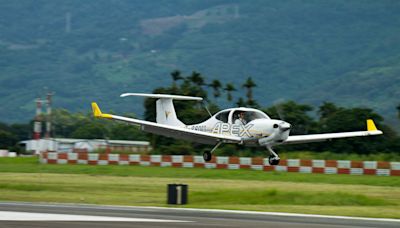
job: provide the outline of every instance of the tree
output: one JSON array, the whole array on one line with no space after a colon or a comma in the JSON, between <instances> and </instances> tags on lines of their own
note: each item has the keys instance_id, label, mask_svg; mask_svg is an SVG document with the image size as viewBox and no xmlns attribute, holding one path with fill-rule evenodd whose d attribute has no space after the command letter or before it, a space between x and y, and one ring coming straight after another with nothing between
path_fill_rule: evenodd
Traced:
<instances>
[{"instance_id":1,"label":"tree","mask_svg":"<svg viewBox=\"0 0 400 228\"><path fill-rule=\"evenodd\" d=\"M73 132L71 136L74 138L87 139L99 139L106 138L108 134L107 130L103 122L98 120L97 121L87 122L83 123Z\"/></svg>"},{"instance_id":2,"label":"tree","mask_svg":"<svg viewBox=\"0 0 400 228\"><path fill-rule=\"evenodd\" d=\"M0 149L7 149L13 146L18 142L18 138L11 132L4 130L0 129Z\"/></svg>"},{"instance_id":3,"label":"tree","mask_svg":"<svg viewBox=\"0 0 400 228\"><path fill-rule=\"evenodd\" d=\"M230 94L234 91L236 91L236 89L232 83L227 83L224 89L227 93L227 99L228 101L232 101L232 94Z\"/></svg>"},{"instance_id":4,"label":"tree","mask_svg":"<svg viewBox=\"0 0 400 228\"><path fill-rule=\"evenodd\" d=\"M324 102L319 108L317 112L319 116L319 124L318 122L320 132L330 132L330 130L326 122L330 119L328 118L336 114L341 112L345 109L341 107L337 107L334 103L328 102Z\"/></svg>"},{"instance_id":5,"label":"tree","mask_svg":"<svg viewBox=\"0 0 400 228\"><path fill-rule=\"evenodd\" d=\"M81 113L70 113L68 110L64 109L55 109L52 113L53 131L53 135L56 137L71 137L73 132L84 123L89 122L90 120L89 116L86 115Z\"/></svg>"},{"instance_id":6,"label":"tree","mask_svg":"<svg viewBox=\"0 0 400 228\"><path fill-rule=\"evenodd\" d=\"M204 85L204 80L203 76L199 73L195 71L193 71L191 75L187 78L194 84L200 86Z\"/></svg>"},{"instance_id":7,"label":"tree","mask_svg":"<svg viewBox=\"0 0 400 228\"><path fill-rule=\"evenodd\" d=\"M179 80L183 79L182 75L181 77L181 72L179 70L175 70L170 73L172 74L170 74L173 80L173 87L176 87L176 82Z\"/></svg>"},{"instance_id":8,"label":"tree","mask_svg":"<svg viewBox=\"0 0 400 228\"><path fill-rule=\"evenodd\" d=\"M110 139L123 140L148 140L148 137L137 127L127 124L120 123L116 123L111 126L109 137Z\"/></svg>"},{"instance_id":9,"label":"tree","mask_svg":"<svg viewBox=\"0 0 400 228\"><path fill-rule=\"evenodd\" d=\"M282 119L292 125L291 134L294 135L304 134L308 134L315 131L316 122L308 115L308 112L312 111L314 107L304 104L299 104L292 101L286 101L288 102L279 103L273 106L272 106L263 110L274 119Z\"/></svg>"},{"instance_id":10,"label":"tree","mask_svg":"<svg viewBox=\"0 0 400 228\"><path fill-rule=\"evenodd\" d=\"M245 107L246 105L246 103L242 97L240 97L236 103L237 106L240 107Z\"/></svg>"},{"instance_id":11,"label":"tree","mask_svg":"<svg viewBox=\"0 0 400 228\"><path fill-rule=\"evenodd\" d=\"M222 86L221 82L218 80L213 80L211 84L208 85L213 88L213 94L214 98L216 98L220 97L221 93L220 94L220 89Z\"/></svg>"},{"instance_id":12,"label":"tree","mask_svg":"<svg viewBox=\"0 0 400 228\"><path fill-rule=\"evenodd\" d=\"M19 128L18 126L14 124L13 125L9 125L0 122L0 149L7 149L12 150L18 152L15 147L18 142L22 140L27 139L27 135L22 134L21 138L20 139L19 135L21 132ZM29 124L25 124L23 132L27 132L25 127ZM18 127L18 128L14 128L14 126ZM31 129L29 125L29 130Z\"/></svg>"},{"instance_id":13,"label":"tree","mask_svg":"<svg viewBox=\"0 0 400 228\"><path fill-rule=\"evenodd\" d=\"M336 140L330 142L318 143L311 149L319 151L331 151L339 153L353 153L366 154L379 151L382 152L391 152L399 150L400 145L398 142L398 138L395 132L389 127L383 124L383 117L368 108L350 108L338 107L331 103L325 103L319 108L320 118L318 130L320 132L342 132L366 130L366 119L373 119L378 129L383 131L384 135L369 137L360 137ZM320 111L324 109L324 113Z\"/></svg>"},{"instance_id":14,"label":"tree","mask_svg":"<svg viewBox=\"0 0 400 228\"><path fill-rule=\"evenodd\" d=\"M318 112L320 119L325 119L340 111L343 111L343 108L338 107L334 104L330 102L325 102L319 107Z\"/></svg>"},{"instance_id":15,"label":"tree","mask_svg":"<svg viewBox=\"0 0 400 228\"><path fill-rule=\"evenodd\" d=\"M10 125L11 128L13 133L15 134L18 139L18 141L25 140L31 138L32 130L32 125L29 123L24 124L22 123L17 123L19 124L14 124Z\"/></svg>"},{"instance_id":16,"label":"tree","mask_svg":"<svg viewBox=\"0 0 400 228\"><path fill-rule=\"evenodd\" d=\"M246 81L242 86L242 87L247 89L246 96L248 101L253 100L253 93L252 89L257 86L254 82L251 77L248 77Z\"/></svg>"},{"instance_id":17,"label":"tree","mask_svg":"<svg viewBox=\"0 0 400 228\"><path fill-rule=\"evenodd\" d=\"M398 117L400 120L400 105L397 106L398 113Z\"/></svg>"}]
</instances>

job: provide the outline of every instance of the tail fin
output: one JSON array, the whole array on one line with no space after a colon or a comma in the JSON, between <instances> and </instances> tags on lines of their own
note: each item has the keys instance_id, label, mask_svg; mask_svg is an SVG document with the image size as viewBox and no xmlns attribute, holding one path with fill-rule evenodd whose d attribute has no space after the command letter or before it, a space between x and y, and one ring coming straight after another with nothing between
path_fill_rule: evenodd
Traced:
<instances>
[{"instance_id":1,"label":"tail fin","mask_svg":"<svg viewBox=\"0 0 400 228\"><path fill-rule=\"evenodd\" d=\"M161 124L165 124L167 125L184 127L186 125L183 123L177 118L173 103L173 100L192 100L199 101L204 100L200 97L195 97L178 95L160 94L155 94L133 93L125 93L120 95L122 96L120 97L135 96L140 96L145 97L154 98L158 99L156 103L156 122Z\"/></svg>"},{"instance_id":2,"label":"tail fin","mask_svg":"<svg viewBox=\"0 0 400 228\"><path fill-rule=\"evenodd\" d=\"M180 127L186 126L177 118L173 103L173 99L169 98L161 98L156 101L156 122L158 123L175 126L182 126Z\"/></svg>"}]
</instances>

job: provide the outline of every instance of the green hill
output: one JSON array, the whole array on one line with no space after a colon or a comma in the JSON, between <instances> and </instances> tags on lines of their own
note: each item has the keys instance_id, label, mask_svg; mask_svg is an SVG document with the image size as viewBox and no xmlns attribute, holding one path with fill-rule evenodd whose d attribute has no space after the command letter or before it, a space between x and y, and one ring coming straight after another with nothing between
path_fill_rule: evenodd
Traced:
<instances>
[{"instance_id":1,"label":"green hill","mask_svg":"<svg viewBox=\"0 0 400 228\"><path fill-rule=\"evenodd\" d=\"M25 121L34 115L34 98L48 89L55 91L55 106L77 111L86 111L90 109L90 101L97 100L105 110L113 110L118 112L135 111L142 113L142 100L121 100L118 95L124 92L150 92L153 88L170 82L169 72L177 68L188 74L194 70L201 72L209 80L217 78L225 82L232 82L239 87L247 76L252 76L257 85L254 94L261 105L268 105L280 99L287 99L314 104L327 100L343 105L373 107L391 121L395 119L395 107L399 104L400 78L400 44L398 40L400 33L400 2L387 0L377 1L263 1L210 0L206 1L111 1L107 0L89 1L2 1L0 7L0 121L15 122ZM240 90L235 96L243 96L245 92Z\"/></svg>"}]
</instances>

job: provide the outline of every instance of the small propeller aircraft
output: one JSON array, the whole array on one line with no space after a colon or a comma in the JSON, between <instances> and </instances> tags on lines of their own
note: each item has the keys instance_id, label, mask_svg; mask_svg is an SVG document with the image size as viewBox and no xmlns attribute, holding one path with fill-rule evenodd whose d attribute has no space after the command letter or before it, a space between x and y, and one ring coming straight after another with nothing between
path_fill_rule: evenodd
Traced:
<instances>
[{"instance_id":1,"label":"small propeller aircraft","mask_svg":"<svg viewBox=\"0 0 400 228\"><path fill-rule=\"evenodd\" d=\"M291 125L283 120L271 119L268 115L261 111L256 109L243 107L226 109L218 112L205 121L194 125L186 125L178 119L173 104L173 100L181 100L202 101L202 97L196 97L176 95L160 94L124 93L119 97L139 96L157 99L156 104L156 122L147 121L110 114L103 114L97 104L93 101L92 106L94 116L98 118L105 118L124 122L135 125L139 125L143 131L174 138L187 140L204 144L214 145L213 150L202 153L205 161L210 161L212 157L212 153L223 143L231 143L249 146L264 147L270 152L269 161L270 165L278 165L280 160L279 156L272 148L275 146L285 144L293 144L323 141L340 138L377 135L383 134L383 132L377 129L372 119L367 119L367 130L363 131L301 135L289 136Z\"/></svg>"}]
</instances>

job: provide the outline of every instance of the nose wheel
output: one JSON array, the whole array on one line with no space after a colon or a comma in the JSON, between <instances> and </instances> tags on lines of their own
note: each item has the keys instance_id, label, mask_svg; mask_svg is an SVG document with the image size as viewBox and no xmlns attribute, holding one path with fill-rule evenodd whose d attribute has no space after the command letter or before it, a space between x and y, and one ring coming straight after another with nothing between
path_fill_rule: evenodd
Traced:
<instances>
[{"instance_id":1,"label":"nose wheel","mask_svg":"<svg viewBox=\"0 0 400 228\"><path fill-rule=\"evenodd\" d=\"M278 165L280 161L280 158L278 157L273 156L275 155L270 155L268 159L270 165Z\"/></svg>"},{"instance_id":2,"label":"nose wheel","mask_svg":"<svg viewBox=\"0 0 400 228\"><path fill-rule=\"evenodd\" d=\"M203 155L203 157L204 161L209 162L207 161L211 161L212 157L212 154L211 153L207 151L208 152L204 152Z\"/></svg>"},{"instance_id":3,"label":"nose wheel","mask_svg":"<svg viewBox=\"0 0 400 228\"><path fill-rule=\"evenodd\" d=\"M267 148L270 153L270 155L268 159L270 165L278 165L280 161L280 159L277 153L273 151L271 147L267 146Z\"/></svg>"}]
</instances>

